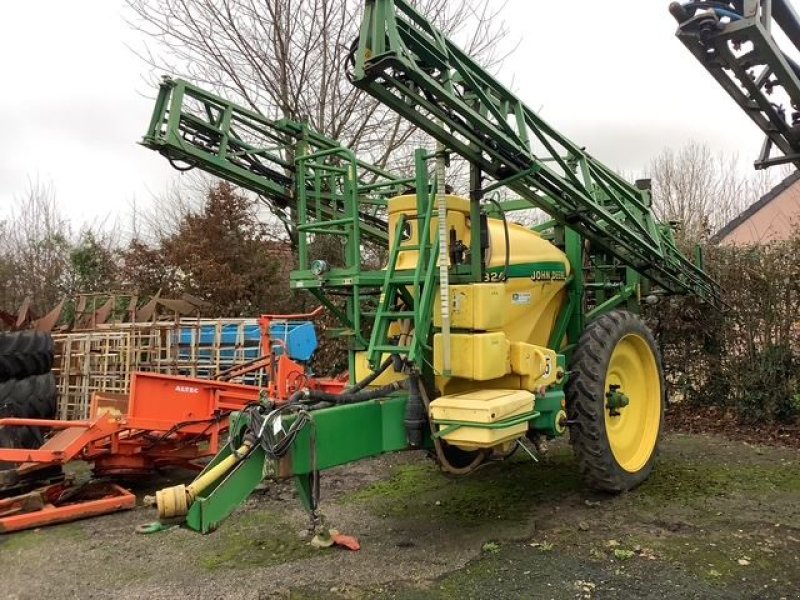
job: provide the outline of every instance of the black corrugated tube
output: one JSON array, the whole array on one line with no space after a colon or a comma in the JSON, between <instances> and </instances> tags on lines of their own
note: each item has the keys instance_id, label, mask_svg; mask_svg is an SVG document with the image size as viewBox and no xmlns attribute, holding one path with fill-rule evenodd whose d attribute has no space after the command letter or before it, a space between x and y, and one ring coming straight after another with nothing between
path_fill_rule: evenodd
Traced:
<instances>
[{"instance_id":1,"label":"black corrugated tube","mask_svg":"<svg viewBox=\"0 0 800 600\"><path fill-rule=\"evenodd\" d=\"M424 439L424 429L427 424L427 412L422 400L421 385L418 373L412 373L409 380L409 385L410 393L406 407L406 411L404 421L409 445L413 448L418 448L422 447Z\"/></svg>"},{"instance_id":2,"label":"black corrugated tube","mask_svg":"<svg viewBox=\"0 0 800 600\"><path fill-rule=\"evenodd\" d=\"M389 368L388 367L392 364L395 355L391 355L383 362L377 370L369 375L361 381L357 383L343 392L345 394L355 393L360 391L370 384Z\"/></svg>"},{"instance_id":3,"label":"black corrugated tube","mask_svg":"<svg viewBox=\"0 0 800 600\"><path fill-rule=\"evenodd\" d=\"M383 397L407 387L407 380L403 380L372 390L353 392L345 392L341 394L333 394L316 390L300 390L294 393L289 399L287 404L294 404L298 403L307 404L310 402L322 402L337 405L353 404Z\"/></svg>"}]
</instances>

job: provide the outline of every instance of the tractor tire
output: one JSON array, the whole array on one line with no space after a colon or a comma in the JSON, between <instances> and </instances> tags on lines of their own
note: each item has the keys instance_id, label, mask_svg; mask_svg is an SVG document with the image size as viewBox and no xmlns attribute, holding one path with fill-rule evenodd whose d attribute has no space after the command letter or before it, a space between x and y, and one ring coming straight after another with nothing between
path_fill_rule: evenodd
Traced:
<instances>
[{"instance_id":1,"label":"tractor tire","mask_svg":"<svg viewBox=\"0 0 800 600\"><path fill-rule=\"evenodd\" d=\"M37 449L41 447L44 441L40 428L28 427L15 427L13 428L0 428L0 448ZM17 463L0 462L0 471L12 469L17 467Z\"/></svg>"},{"instance_id":2,"label":"tractor tire","mask_svg":"<svg viewBox=\"0 0 800 600\"><path fill-rule=\"evenodd\" d=\"M31 413L39 415L35 418L51 419L55 417L57 406L57 391L55 377L52 372L31 377L32 382L32 392L29 401L31 405Z\"/></svg>"},{"instance_id":3,"label":"tractor tire","mask_svg":"<svg viewBox=\"0 0 800 600\"><path fill-rule=\"evenodd\" d=\"M22 379L8 381L0 384L0 417L11 417L49 419L55 417L57 393L54 375L51 372Z\"/></svg>"},{"instance_id":4,"label":"tractor tire","mask_svg":"<svg viewBox=\"0 0 800 600\"><path fill-rule=\"evenodd\" d=\"M0 383L0 418L14 417L19 418L42 419L51 419L55 417L57 406L57 393L54 375L50 373ZM39 427L0 427L0 448L19 448L32 449L39 448L43 443L44 432ZM7 463L0 463L0 470L12 468L14 465Z\"/></svg>"},{"instance_id":5,"label":"tractor tire","mask_svg":"<svg viewBox=\"0 0 800 600\"><path fill-rule=\"evenodd\" d=\"M646 480L652 471L663 428L665 389L661 355L652 333L638 316L623 310L616 310L599 317L586 326L571 360L569 377L566 387L567 410L570 427L570 439L582 474L591 488L610 493L619 493L634 488Z\"/></svg>"},{"instance_id":6,"label":"tractor tire","mask_svg":"<svg viewBox=\"0 0 800 600\"><path fill-rule=\"evenodd\" d=\"M15 379L21 379L34 375L44 374L51 370L53 364L54 350L54 344L51 335L47 333L31 331L0 334L0 382Z\"/></svg>"}]
</instances>

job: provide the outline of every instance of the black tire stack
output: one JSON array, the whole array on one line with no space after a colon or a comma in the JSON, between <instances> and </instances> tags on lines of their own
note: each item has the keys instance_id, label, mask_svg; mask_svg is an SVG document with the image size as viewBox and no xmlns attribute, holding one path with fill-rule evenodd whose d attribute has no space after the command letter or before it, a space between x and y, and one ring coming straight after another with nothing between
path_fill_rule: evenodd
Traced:
<instances>
[{"instance_id":1,"label":"black tire stack","mask_svg":"<svg viewBox=\"0 0 800 600\"><path fill-rule=\"evenodd\" d=\"M48 333L27 331L21 332L0 334L0 418L12 418L53 419L56 413L57 394L55 380L52 371L54 352L53 339ZM0 428L0 447L13 448L39 448L43 442L43 433L39 428L31 427ZM5 467L0 462L0 470Z\"/></svg>"}]
</instances>

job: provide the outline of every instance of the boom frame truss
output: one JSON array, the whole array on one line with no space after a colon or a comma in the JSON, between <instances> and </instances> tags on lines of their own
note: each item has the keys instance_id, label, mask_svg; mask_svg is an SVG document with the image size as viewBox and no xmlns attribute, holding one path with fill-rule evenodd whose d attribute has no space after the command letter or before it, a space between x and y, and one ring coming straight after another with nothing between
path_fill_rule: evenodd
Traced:
<instances>
[{"instance_id":1,"label":"boom frame truss","mask_svg":"<svg viewBox=\"0 0 800 600\"><path fill-rule=\"evenodd\" d=\"M574 230L604 254L619 261L621 269L629 267L669 293L693 294L719 305L719 286L699 267L684 257L668 231L657 223L652 214L649 193L629 183L557 131L469 57L405 0L367 0L355 61L353 83L387 105L470 162L473 168L472 196L475 206L486 192L505 186L515 192L532 207L541 208L560 225ZM473 238L472 256L478 255L476 242ZM484 187L484 175L495 181ZM480 278L473 264L473 277Z\"/></svg>"},{"instance_id":2,"label":"boom frame truss","mask_svg":"<svg viewBox=\"0 0 800 600\"><path fill-rule=\"evenodd\" d=\"M754 163L756 170L791 163L800 169L800 66L779 45L772 32L777 28L782 30L796 51L800 50L800 18L788 0L740 0L728 3L701 0L687 3L674 2L669 8L679 25L676 35L701 64L766 135L758 158ZM790 106L784 107L773 100L775 88L781 88L788 97ZM776 148L783 156L772 156ZM730 10L720 7L730 5Z\"/></svg>"}]
</instances>

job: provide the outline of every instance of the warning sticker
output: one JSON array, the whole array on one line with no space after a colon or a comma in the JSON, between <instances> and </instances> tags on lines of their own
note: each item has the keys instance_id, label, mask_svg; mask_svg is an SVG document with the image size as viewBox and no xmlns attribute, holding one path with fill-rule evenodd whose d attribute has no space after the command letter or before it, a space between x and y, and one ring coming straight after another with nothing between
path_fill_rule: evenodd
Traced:
<instances>
[{"instance_id":1,"label":"warning sticker","mask_svg":"<svg viewBox=\"0 0 800 600\"><path fill-rule=\"evenodd\" d=\"M514 293L512 296L512 304L517 305L527 305L531 304L532 300L532 293Z\"/></svg>"}]
</instances>

